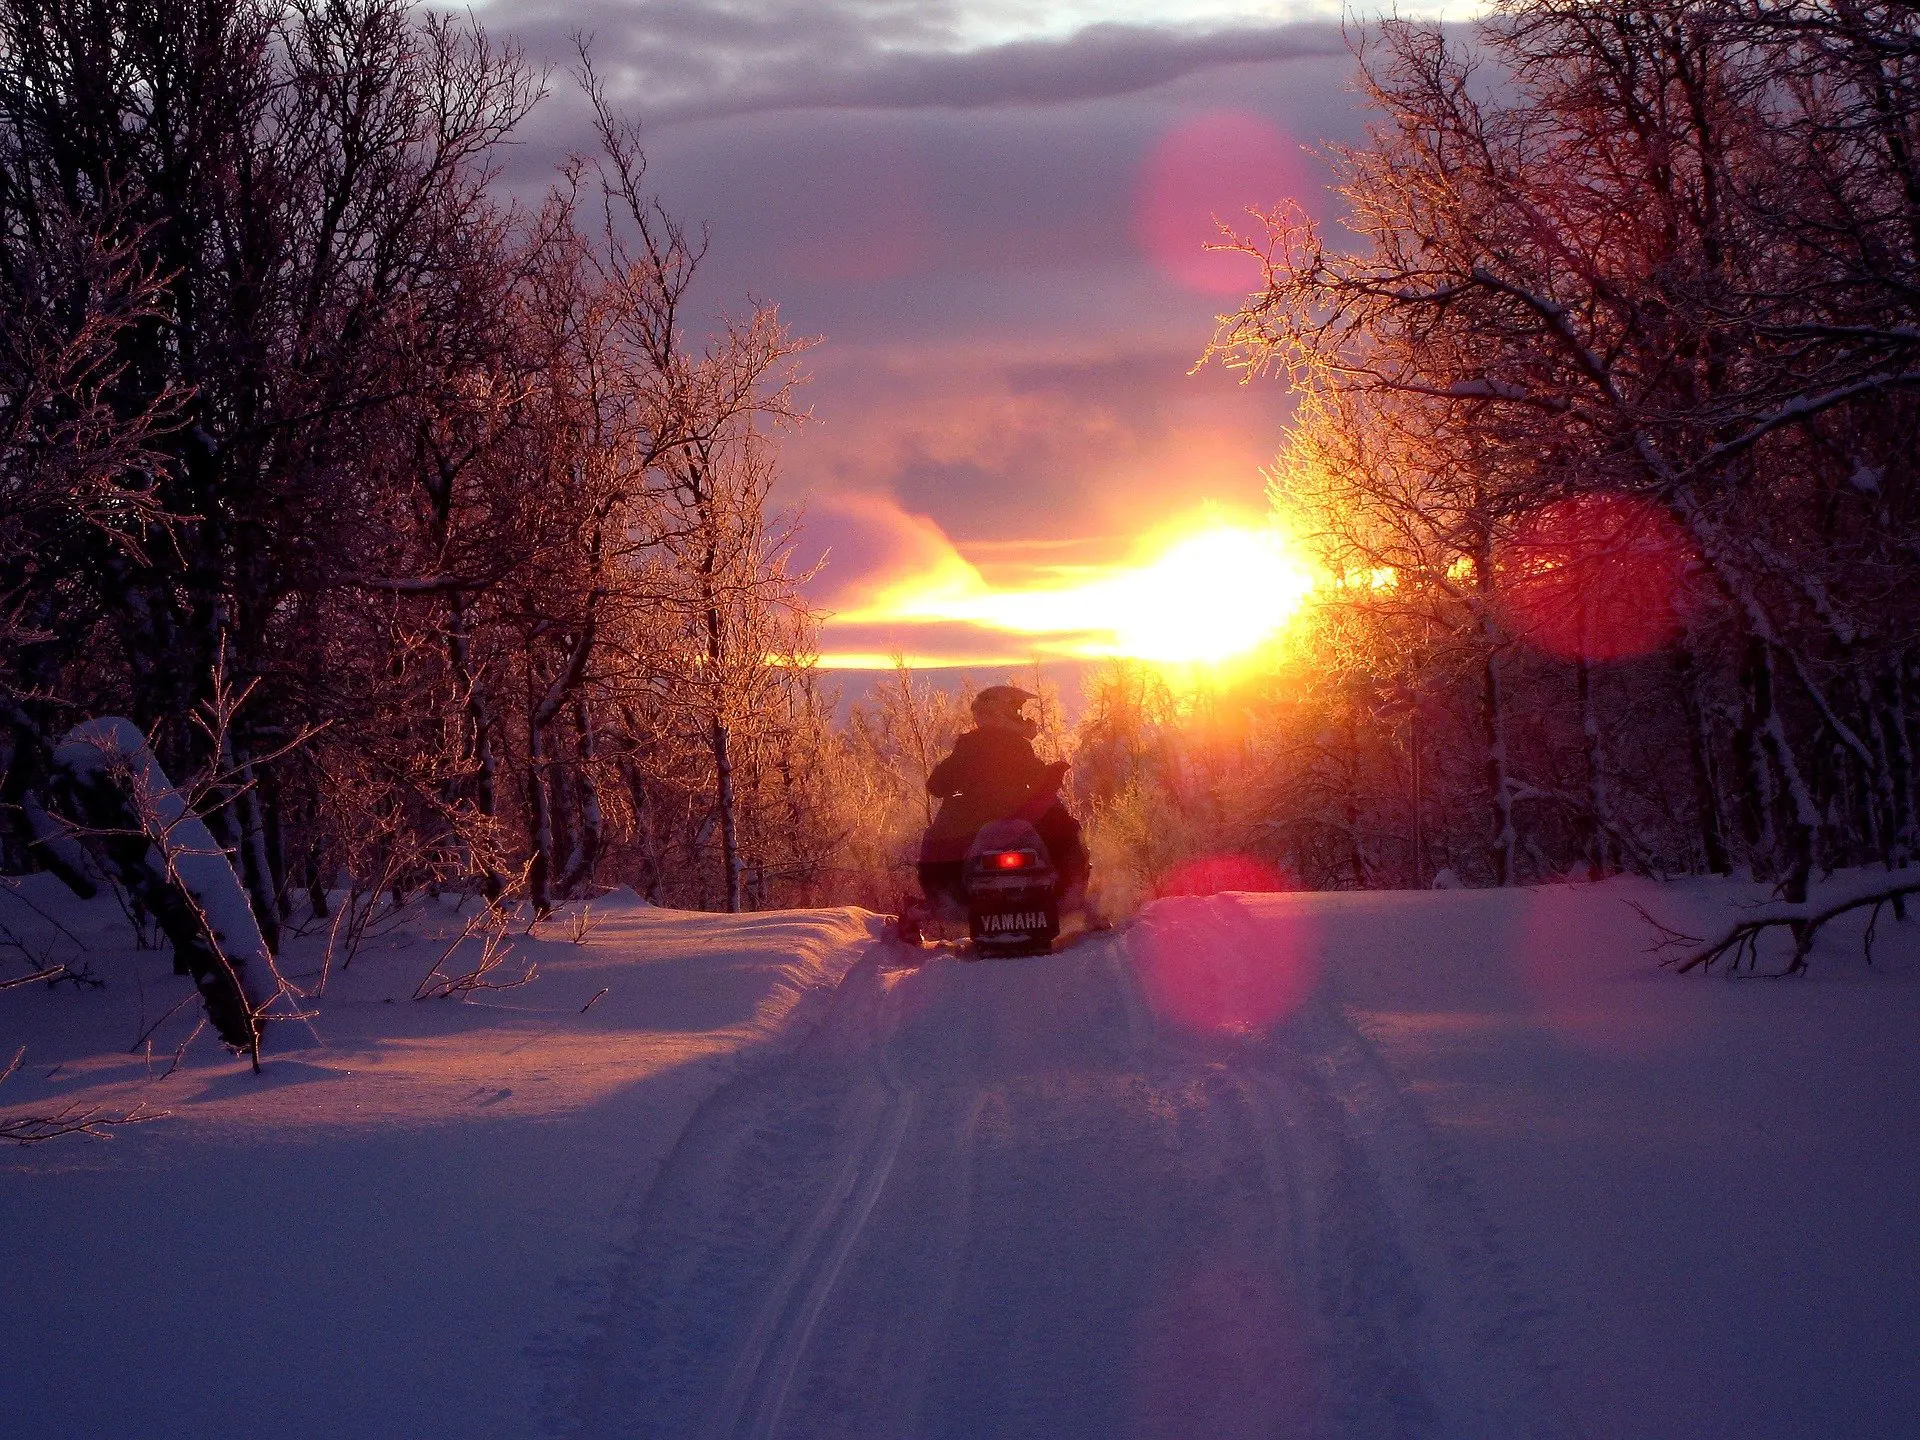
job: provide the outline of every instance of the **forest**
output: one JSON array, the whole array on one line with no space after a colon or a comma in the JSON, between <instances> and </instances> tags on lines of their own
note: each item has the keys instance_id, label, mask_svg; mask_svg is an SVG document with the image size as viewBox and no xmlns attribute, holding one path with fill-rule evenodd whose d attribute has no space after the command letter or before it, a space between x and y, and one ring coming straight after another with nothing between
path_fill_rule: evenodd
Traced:
<instances>
[{"instance_id":1,"label":"forest","mask_svg":"<svg viewBox=\"0 0 1920 1440\"><path fill-rule=\"evenodd\" d=\"M1275 496L1304 515L1337 590L1320 609L1312 729L1295 733L1274 818L1314 834L1315 882L1422 884L1443 867L1472 884L1629 869L1656 875L1749 870L1798 903L1816 869L1908 862L1916 836L1912 718L1920 599L1914 474L1915 266L1920 257L1914 7L1901 4L1524 4L1503 7L1470 46L1431 27L1389 22L1362 48L1362 77L1376 117L1367 146L1340 156L1353 246L1278 208L1242 243L1265 262L1266 288L1221 324L1213 355L1299 386L1303 409L1271 476Z\"/></svg>"},{"instance_id":2,"label":"forest","mask_svg":"<svg viewBox=\"0 0 1920 1440\"><path fill-rule=\"evenodd\" d=\"M529 918L621 885L659 904L722 910L898 901L930 807L922 781L965 721L965 696L902 667L846 709L819 665L793 516L772 503L782 433L804 419L805 338L759 301L713 319L695 299L707 237L653 198L637 126L596 73L589 43L555 76L471 20L395 0L0 0L0 874L47 869L90 891L115 844L160 856L160 880L131 896L194 961L211 1008L233 930L181 877L208 847L228 855L269 961L285 927L324 927L343 945L419 895L460 891ZM1370 138L1335 155L1344 218L1320 226L1290 203L1227 221L1223 242L1259 259L1265 284L1193 348L1298 402L1268 490L1323 576L1296 627L1265 662L1198 686L1119 660L1091 677L1077 721L1048 693L1041 752L1063 759L1111 910L1179 889L1493 886L1612 874L1752 873L1798 903L1817 873L1883 865L1896 902L1919 834L1912 711L1920 694L1920 154L1920 9L1890 0L1510 0L1473 27L1392 20L1354 32ZM535 203L506 195L501 157L553 85L575 86L593 110L598 148L561 164Z\"/></svg>"}]
</instances>

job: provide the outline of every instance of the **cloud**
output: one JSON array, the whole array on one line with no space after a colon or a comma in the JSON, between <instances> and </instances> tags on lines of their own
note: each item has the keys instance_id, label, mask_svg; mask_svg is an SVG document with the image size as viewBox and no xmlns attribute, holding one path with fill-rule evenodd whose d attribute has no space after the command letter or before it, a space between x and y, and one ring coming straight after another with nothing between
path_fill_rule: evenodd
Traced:
<instances>
[{"instance_id":1,"label":"cloud","mask_svg":"<svg viewBox=\"0 0 1920 1440\"><path fill-rule=\"evenodd\" d=\"M1017 105L1050 105L1133 94L1205 69L1347 53L1339 26L1322 21L1226 25L1096 23L1061 37L1023 37L996 44L968 44L961 7L885 0L746 0L638 0L592 0L585 4L499 4L486 18L521 38L537 56L565 57L575 32L592 36L594 58L621 102L639 106L657 123L799 109L965 110Z\"/></svg>"},{"instance_id":2,"label":"cloud","mask_svg":"<svg viewBox=\"0 0 1920 1440\"><path fill-rule=\"evenodd\" d=\"M1279 27L1241 28L1191 34L1157 27L1097 25L1062 40L1031 40L960 53L881 53L855 65L806 59L778 67L727 95L687 101L665 113L671 118L802 108L967 109L1009 105L1046 105L1135 93L1210 67L1346 53L1337 28L1322 24L1297 24Z\"/></svg>"},{"instance_id":3,"label":"cloud","mask_svg":"<svg viewBox=\"0 0 1920 1440\"><path fill-rule=\"evenodd\" d=\"M828 668L884 668L897 653L916 665L1017 664L1039 649L1058 649L1084 637L1069 632L1053 637L1015 636L998 626L957 619L918 617L894 612L894 603L904 597L972 597L986 592L988 583L932 519L911 512L884 494L843 493L820 495L807 506L796 559L815 569L808 597L824 615L819 645Z\"/></svg>"},{"instance_id":4,"label":"cloud","mask_svg":"<svg viewBox=\"0 0 1920 1440\"><path fill-rule=\"evenodd\" d=\"M855 612L874 604L889 592L909 583L919 586L942 584L961 589L979 584L979 576L933 520L911 513L885 494L829 493L818 496L805 507L795 559L815 574L808 592L813 604L834 612Z\"/></svg>"},{"instance_id":5,"label":"cloud","mask_svg":"<svg viewBox=\"0 0 1920 1440\"><path fill-rule=\"evenodd\" d=\"M831 670L889 669L898 655L916 667L1019 666L1041 658L1052 661L1079 658L1070 652L1091 637L1076 631L1052 635L1015 634L998 627L968 621L897 619L873 622L828 621L821 630L821 665Z\"/></svg>"},{"instance_id":6,"label":"cloud","mask_svg":"<svg viewBox=\"0 0 1920 1440\"><path fill-rule=\"evenodd\" d=\"M1263 506L1260 467L1272 459L1288 409L1279 387L1249 387L1216 366L1189 375L1194 352L1175 339L1166 349L1038 347L954 351L926 344L889 350L829 346L820 353L819 378L811 398L818 421L784 442L783 467L793 494L884 496L951 536L971 562L992 563L1005 579L1021 568L1105 562L1155 523L1214 499L1245 510ZM1053 556L1007 549L1005 542L1071 541Z\"/></svg>"},{"instance_id":7,"label":"cloud","mask_svg":"<svg viewBox=\"0 0 1920 1440\"><path fill-rule=\"evenodd\" d=\"M808 554L827 558L811 594L838 616L823 638L830 653L909 653L996 662L1032 643L949 619L874 623L887 589L932 576L995 589L1054 583L1047 569L1114 564L1144 532L1211 499L1246 512L1263 508L1263 478L1291 406L1282 386L1243 386L1217 367L1189 375L1226 295L1198 294L1153 253L1139 210L1164 141L1227 111L1267 124L1300 168L1199 195L1191 209L1232 218L1244 205L1292 198L1326 216L1328 169L1310 153L1319 142L1359 140L1363 111L1349 84L1353 62L1332 27L1191 22L1242 0L1164 0L1182 24L1069 26L1095 4L1040 7L1019 38L978 23L1018 7L981 0L581 0L500 0L482 18L498 34L519 37L534 58L567 64L570 30L596 31L596 60L621 105L644 123L651 183L674 214L710 227L714 243L688 311L692 328L750 295L775 298L797 333L824 336L804 398L818 420L781 440L781 503L804 502ZM593 144L577 90L556 72L552 97L505 162L507 187L537 194L558 156ZM1029 33L1041 22L1059 27L1059 39Z\"/></svg>"}]
</instances>

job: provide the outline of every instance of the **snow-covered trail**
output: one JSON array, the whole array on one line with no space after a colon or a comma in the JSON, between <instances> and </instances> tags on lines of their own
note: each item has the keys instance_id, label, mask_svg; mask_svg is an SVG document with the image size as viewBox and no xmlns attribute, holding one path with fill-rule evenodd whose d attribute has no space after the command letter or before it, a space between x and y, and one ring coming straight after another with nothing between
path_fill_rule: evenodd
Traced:
<instances>
[{"instance_id":1,"label":"snow-covered trail","mask_svg":"<svg viewBox=\"0 0 1920 1440\"><path fill-rule=\"evenodd\" d=\"M578 1437L1080 1440L1203 1436L1560 1436L1526 1304L1510 1291L1505 1258L1444 1148L1335 1004L1303 987L1289 1011L1238 1024L1250 976L1286 947L1230 896L1158 906L1150 922L1049 958L969 964L941 955L918 969L887 969L897 953L877 944L843 981L830 1014L800 1050L722 1091L695 1117L649 1196L567 1401L562 1430Z\"/></svg>"}]
</instances>

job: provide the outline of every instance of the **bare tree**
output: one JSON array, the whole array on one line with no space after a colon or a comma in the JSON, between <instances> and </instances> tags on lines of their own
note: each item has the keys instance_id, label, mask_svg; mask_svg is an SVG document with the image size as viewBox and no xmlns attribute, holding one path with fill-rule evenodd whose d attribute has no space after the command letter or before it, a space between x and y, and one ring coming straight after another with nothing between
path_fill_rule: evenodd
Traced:
<instances>
[{"instance_id":1,"label":"bare tree","mask_svg":"<svg viewBox=\"0 0 1920 1440\"><path fill-rule=\"evenodd\" d=\"M1331 515L1352 500L1397 547L1341 545L1424 593L1465 592L1442 628L1480 630L1488 793L1496 808L1494 872L1507 875L1531 838L1503 810L1503 795L1562 809L1575 788L1589 867L1638 850L1609 787L1601 694L1637 695L1607 680L1622 663L1576 644L1568 655L1581 733L1579 785L1515 777L1498 672L1537 663L1499 642L1511 592L1540 561L1524 538L1554 508L1617 496L1672 527L1687 555L1689 610L1672 629L1696 800L1693 827L1709 866L1726 868L1720 787L1736 778L1746 856L1799 899L1817 863L1869 857L1902 864L1911 809L1903 690L1909 620L1897 639L1881 617L1902 614L1913 560L1889 493L1912 488L1885 440L1911 425L1913 372L1894 336L1911 301L1893 284L1906 159L1884 119L1900 110L1906 20L1873 10L1830 24L1809 8L1534 1L1506 6L1470 47L1429 26L1391 22L1362 57L1366 86L1383 116L1367 145L1340 157L1364 246L1335 251L1298 215L1273 211L1250 249L1268 264L1265 290L1222 326L1215 352L1252 371L1280 367L1310 391L1295 475L1319 464ZM1573 563L1600 575L1620 545L1597 533ZM1891 46L1887 88L1861 60L1873 45ZM1473 504L1448 504L1469 483Z\"/></svg>"}]
</instances>

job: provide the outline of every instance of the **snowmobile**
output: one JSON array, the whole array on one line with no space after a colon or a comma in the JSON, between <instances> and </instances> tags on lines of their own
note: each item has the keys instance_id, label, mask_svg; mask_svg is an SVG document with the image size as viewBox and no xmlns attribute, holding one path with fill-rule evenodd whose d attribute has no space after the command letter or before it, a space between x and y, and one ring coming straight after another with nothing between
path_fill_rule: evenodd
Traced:
<instances>
[{"instance_id":1,"label":"snowmobile","mask_svg":"<svg viewBox=\"0 0 1920 1440\"><path fill-rule=\"evenodd\" d=\"M1059 877L1042 839L1028 819L1016 817L989 823L977 834L963 861L962 882L967 902L967 925L975 954L981 958L1022 956L1049 952L1060 931L1061 902Z\"/></svg>"},{"instance_id":2,"label":"snowmobile","mask_svg":"<svg viewBox=\"0 0 1920 1440\"><path fill-rule=\"evenodd\" d=\"M958 896L943 888L933 890L925 901L910 899L903 903L896 935L915 947L923 944L922 926L929 920L966 925L970 942L959 951L964 959L1009 958L1049 953L1061 935L1063 914L1082 913L1086 930L1105 929L1087 910L1084 877L1063 890L1063 878L1034 823L1056 799L1052 790L1036 794L1017 815L987 823L976 833L961 864Z\"/></svg>"}]
</instances>

